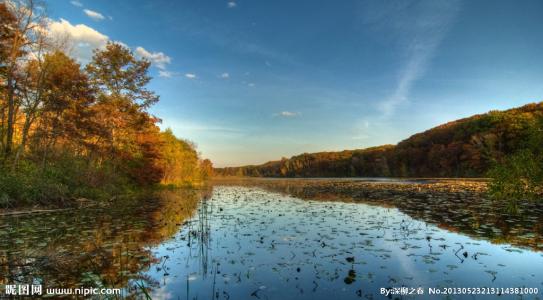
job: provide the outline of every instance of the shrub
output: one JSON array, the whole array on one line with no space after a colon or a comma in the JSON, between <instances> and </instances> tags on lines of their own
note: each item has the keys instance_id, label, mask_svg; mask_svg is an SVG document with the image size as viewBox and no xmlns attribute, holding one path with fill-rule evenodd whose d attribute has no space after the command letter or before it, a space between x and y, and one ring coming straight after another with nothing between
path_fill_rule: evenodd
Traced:
<instances>
[{"instance_id":1,"label":"shrub","mask_svg":"<svg viewBox=\"0 0 543 300\"><path fill-rule=\"evenodd\" d=\"M500 201L506 201L510 212L517 212L519 202L526 201L543 201L543 158L529 150L522 150L508 158L502 163L497 165L488 173L492 180L490 184L488 192L491 198Z\"/></svg>"}]
</instances>

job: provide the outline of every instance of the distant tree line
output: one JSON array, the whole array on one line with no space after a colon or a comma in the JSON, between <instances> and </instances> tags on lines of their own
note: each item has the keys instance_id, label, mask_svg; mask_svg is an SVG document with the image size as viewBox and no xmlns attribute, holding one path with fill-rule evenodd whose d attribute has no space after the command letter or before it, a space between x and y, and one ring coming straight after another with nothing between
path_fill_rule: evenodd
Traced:
<instances>
[{"instance_id":1,"label":"distant tree line","mask_svg":"<svg viewBox=\"0 0 543 300\"><path fill-rule=\"evenodd\" d=\"M502 111L494 111L451 122L414 135L396 145L388 145L366 149L335 152L306 153L277 161L273 161L260 165L215 169L216 175L227 176L279 177L459 177L483 177L490 176L495 179L491 187L494 197L507 199L518 198L541 197L543 185L543 102L526 105L518 108Z\"/></svg>"},{"instance_id":2,"label":"distant tree line","mask_svg":"<svg viewBox=\"0 0 543 300\"><path fill-rule=\"evenodd\" d=\"M185 185L199 183L211 174L212 166L210 160L201 160L192 143L176 138L171 130L161 131L157 125L161 121L147 110L159 100L159 96L146 88L151 79L148 73L150 61L136 58L129 48L117 43L109 43L102 49L95 50L91 61L83 67L68 55L63 44L48 35L46 16L42 15L43 9L30 0L22 1L0 1L0 204L6 206L55 200L60 201L75 197L105 198L141 186L161 184Z\"/></svg>"}]
</instances>

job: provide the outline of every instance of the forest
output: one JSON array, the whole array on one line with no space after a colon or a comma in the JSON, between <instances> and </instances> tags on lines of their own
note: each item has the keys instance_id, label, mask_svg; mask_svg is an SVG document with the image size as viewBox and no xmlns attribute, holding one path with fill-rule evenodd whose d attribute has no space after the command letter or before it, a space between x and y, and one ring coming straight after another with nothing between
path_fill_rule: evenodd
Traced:
<instances>
[{"instance_id":1,"label":"forest","mask_svg":"<svg viewBox=\"0 0 543 300\"><path fill-rule=\"evenodd\" d=\"M193 143L176 137L171 130L161 131L158 125L161 120L149 112L149 108L159 101L159 96L146 87L151 79L149 73L150 61L136 57L128 47L122 44L110 42L102 49L96 49L90 62L83 66L70 56L70 41L52 37L47 30L48 19L42 7L38 7L33 1L0 3L0 208L34 205L66 204L74 199L87 198L94 200L108 199L144 188L164 185L183 186L199 185L211 174L212 165L209 160L201 159Z\"/></svg>"},{"instance_id":2,"label":"forest","mask_svg":"<svg viewBox=\"0 0 543 300\"><path fill-rule=\"evenodd\" d=\"M223 176L281 177L459 177L490 177L494 179L489 189L495 197L512 199L528 195L532 197L541 196L543 189L543 101L504 111L492 111L447 123L410 137L394 145L387 145L363 149L332 152L306 153L259 165L214 169L217 174Z\"/></svg>"},{"instance_id":3,"label":"forest","mask_svg":"<svg viewBox=\"0 0 543 300\"><path fill-rule=\"evenodd\" d=\"M491 177L495 179L489 190L499 199L528 191L530 195L540 195L543 184L543 101L504 111L494 111L451 122L414 135L397 144L337 152L306 153L259 165L213 169L211 161L200 158L193 142L177 138L170 129L160 130L161 119L148 111L159 100L159 95L148 89L150 61L137 57L126 45L109 41L105 47L95 50L91 59L85 66L70 56L70 41L51 36L47 30L48 18L34 1L0 3L0 206L6 208L25 205L63 203L77 198L108 199L145 187L199 185L214 173L219 176L286 177Z\"/></svg>"}]
</instances>

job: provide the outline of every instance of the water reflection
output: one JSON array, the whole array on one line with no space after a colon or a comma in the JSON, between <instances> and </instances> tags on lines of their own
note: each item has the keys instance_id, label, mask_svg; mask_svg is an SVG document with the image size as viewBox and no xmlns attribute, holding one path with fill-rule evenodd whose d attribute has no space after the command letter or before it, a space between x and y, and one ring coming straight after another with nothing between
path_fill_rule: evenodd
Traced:
<instances>
[{"instance_id":1,"label":"water reflection","mask_svg":"<svg viewBox=\"0 0 543 300\"><path fill-rule=\"evenodd\" d=\"M168 257L166 268L171 271L167 276L152 268L146 274L153 278L160 278L161 285L152 289L152 298L163 299L324 299L370 299L381 297L379 288L394 287L533 287L543 290L543 270L536 266L543 265L543 254L504 245L500 246L441 229L410 217L397 209L350 202L304 200L266 191L259 188L217 186L214 190L212 198L203 202L191 223L202 224L191 228L183 228L175 237L153 249L154 256ZM203 228L206 237L187 243L191 236L198 236L203 233L194 232L195 228ZM504 299L518 297L503 294Z\"/></svg>"},{"instance_id":2,"label":"water reflection","mask_svg":"<svg viewBox=\"0 0 543 300\"><path fill-rule=\"evenodd\" d=\"M195 191L166 191L110 207L52 213L38 215L2 218L0 225L0 284L38 281L48 287L64 287L91 286L124 287L123 297L143 298L146 293L154 299L366 299L381 298L380 289L394 287L525 287L543 289L543 253L504 244L499 245L457 233L463 229L446 230L426 222L405 208L361 203L340 195L320 193L311 197L294 185L287 189L232 186L215 186L213 190ZM504 294L503 299L519 297Z\"/></svg>"},{"instance_id":3,"label":"water reflection","mask_svg":"<svg viewBox=\"0 0 543 300\"><path fill-rule=\"evenodd\" d=\"M521 213L514 215L508 213L504 203L499 203L480 197L473 197L461 191L456 191L451 193L443 192L430 195L423 193L413 193L408 190L403 196L378 198L368 198L366 193L359 193L357 185L351 185L349 180L338 180L333 181L325 180L306 180L263 179L259 180L239 180L226 183L235 186L257 186L270 191L283 193L304 199L352 201L387 207L396 207L413 218L434 224L449 231L458 232L497 243L507 243L528 248L539 251L543 251L543 203L524 203L521 207ZM402 180L400 184L416 186L417 183L433 183L425 181L408 181ZM393 180L388 181L395 184Z\"/></svg>"},{"instance_id":4,"label":"water reflection","mask_svg":"<svg viewBox=\"0 0 543 300\"><path fill-rule=\"evenodd\" d=\"M160 262L162 258L154 256L150 249L166 240L177 232L187 219L191 218L201 198L209 197L211 190L196 191L183 190L179 191L162 191L140 196L136 199L120 200L112 206L38 214L6 217L0 218L0 284L20 284L40 283L45 287L59 287L72 288L82 286L127 287L123 291L123 297L134 293L135 282L144 282L150 286L159 286L158 282L153 278L145 275L143 271Z\"/></svg>"}]
</instances>

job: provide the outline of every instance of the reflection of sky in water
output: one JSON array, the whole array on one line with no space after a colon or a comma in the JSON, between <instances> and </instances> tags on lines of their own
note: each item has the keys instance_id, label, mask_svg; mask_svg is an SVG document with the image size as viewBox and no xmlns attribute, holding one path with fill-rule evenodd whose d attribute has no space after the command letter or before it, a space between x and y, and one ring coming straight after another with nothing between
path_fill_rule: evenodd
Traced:
<instances>
[{"instance_id":1,"label":"reflection of sky in water","mask_svg":"<svg viewBox=\"0 0 543 300\"><path fill-rule=\"evenodd\" d=\"M211 200L202 203L197 213L187 226L170 240L151 250L164 261L152 267L148 274L161 282L161 287L153 289L153 298L210 299L215 292L215 299L337 299L380 298L379 291L381 287L512 287L536 287L543 291L543 254L504 245L497 245L449 232L413 219L395 209L356 203L309 201L302 200L253 188L215 187Z\"/></svg>"}]
</instances>

